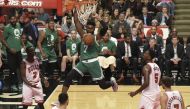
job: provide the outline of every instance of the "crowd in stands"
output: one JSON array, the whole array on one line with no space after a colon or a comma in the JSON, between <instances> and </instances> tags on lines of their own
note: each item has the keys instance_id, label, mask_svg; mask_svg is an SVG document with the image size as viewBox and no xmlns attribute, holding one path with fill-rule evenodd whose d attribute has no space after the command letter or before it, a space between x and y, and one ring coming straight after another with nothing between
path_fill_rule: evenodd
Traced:
<instances>
[{"instance_id":1,"label":"crowd in stands","mask_svg":"<svg viewBox=\"0 0 190 109\"><path fill-rule=\"evenodd\" d=\"M104 70L110 69L111 76L116 76L119 83L123 80L125 75L130 71L132 75L131 76L135 83L141 82L137 75L140 75L141 69L143 64L142 53L149 49L155 50L156 56L154 60L159 66L164 75L172 76L171 70L177 68L179 75L183 81L186 79L186 71L190 71L190 38L187 39L179 37L176 29L171 26L174 18L174 10L175 6L173 0L113 0L112 6L108 5L107 0L101 0L97 8L97 11L90 16L89 19L96 24L96 30L95 34L98 36L101 32L101 28L107 27L107 33L104 35L99 43L100 47L100 51L98 59L101 66ZM76 30L72 12L68 12L63 16L56 16L54 9L51 13L47 13L42 9L14 9L17 11L13 14L4 15L0 14L0 27L1 51L3 64L5 64L7 58L7 64L10 71L10 88L15 87L19 89L21 83L20 72L19 74L20 63L26 56L25 48L30 44L34 46L37 57L41 60L41 72L50 79L57 68L58 70L60 79L64 79L70 68L75 66L80 58L80 47L81 39ZM162 29L163 27L169 29L169 33L166 40L163 37L164 32ZM149 28L145 34L144 28L148 28ZM1 77L3 70L4 67L1 67Z\"/></svg>"}]
</instances>

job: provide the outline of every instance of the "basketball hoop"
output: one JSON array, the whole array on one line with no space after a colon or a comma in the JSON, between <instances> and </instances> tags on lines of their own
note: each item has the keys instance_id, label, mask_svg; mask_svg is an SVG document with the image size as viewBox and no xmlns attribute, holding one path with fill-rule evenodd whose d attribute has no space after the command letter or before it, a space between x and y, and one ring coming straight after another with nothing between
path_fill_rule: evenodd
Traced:
<instances>
[{"instance_id":1,"label":"basketball hoop","mask_svg":"<svg viewBox=\"0 0 190 109\"><path fill-rule=\"evenodd\" d=\"M90 15L91 14L95 12L96 12L97 4L96 0L65 0L64 4L66 8L67 11L72 11L74 7L75 8L76 6L77 10L78 16L80 22L84 25L86 25L88 19Z\"/></svg>"},{"instance_id":2,"label":"basketball hoop","mask_svg":"<svg viewBox=\"0 0 190 109\"><path fill-rule=\"evenodd\" d=\"M84 25L86 25L88 19L91 14L96 12L97 4L84 4L80 7L81 8L77 10L79 21Z\"/></svg>"}]
</instances>

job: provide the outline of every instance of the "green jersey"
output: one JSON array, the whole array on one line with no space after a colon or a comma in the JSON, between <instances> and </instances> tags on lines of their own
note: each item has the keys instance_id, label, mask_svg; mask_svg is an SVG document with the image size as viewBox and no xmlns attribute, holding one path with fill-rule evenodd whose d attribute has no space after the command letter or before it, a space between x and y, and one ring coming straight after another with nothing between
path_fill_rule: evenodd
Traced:
<instances>
[{"instance_id":1,"label":"green jersey","mask_svg":"<svg viewBox=\"0 0 190 109\"><path fill-rule=\"evenodd\" d=\"M94 43L90 46L84 44L84 42L81 42L80 49L80 58L81 60L85 60L89 59L96 58L98 57L99 49L99 45L95 40Z\"/></svg>"},{"instance_id":2,"label":"green jersey","mask_svg":"<svg viewBox=\"0 0 190 109\"><path fill-rule=\"evenodd\" d=\"M107 41L109 42L104 43L106 42L102 41L100 43L100 48L101 52L105 49L110 50L112 52L116 52L116 46L114 42L110 40Z\"/></svg>"},{"instance_id":3,"label":"green jersey","mask_svg":"<svg viewBox=\"0 0 190 109\"><path fill-rule=\"evenodd\" d=\"M50 50L50 51L54 49L55 48L55 44L58 39L57 31L51 31L51 30L47 28L46 30L45 28L45 38L43 42L42 43L42 48L47 49L45 50Z\"/></svg>"},{"instance_id":4,"label":"green jersey","mask_svg":"<svg viewBox=\"0 0 190 109\"><path fill-rule=\"evenodd\" d=\"M14 27L10 24L8 24L5 28L3 34L3 35L5 39L5 40L10 48L14 48L16 51L20 51L22 46L21 45L21 38L20 40L21 33L21 29L19 24L15 24L17 25Z\"/></svg>"},{"instance_id":5,"label":"green jersey","mask_svg":"<svg viewBox=\"0 0 190 109\"><path fill-rule=\"evenodd\" d=\"M79 42L80 44L80 40L77 38L76 40L70 39L69 38L66 42L66 49L68 50L69 48L71 56L75 55L78 51L77 49L78 47Z\"/></svg>"}]
</instances>

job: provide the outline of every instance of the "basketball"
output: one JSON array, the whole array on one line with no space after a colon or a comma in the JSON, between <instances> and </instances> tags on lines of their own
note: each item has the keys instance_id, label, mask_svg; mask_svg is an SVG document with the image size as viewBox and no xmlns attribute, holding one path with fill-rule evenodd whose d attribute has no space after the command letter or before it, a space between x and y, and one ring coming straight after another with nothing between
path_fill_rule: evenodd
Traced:
<instances>
[{"instance_id":1,"label":"basketball","mask_svg":"<svg viewBox=\"0 0 190 109\"><path fill-rule=\"evenodd\" d=\"M87 45L92 45L94 41L94 36L90 34L85 34L83 40L84 38L84 43Z\"/></svg>"}]
</instances>

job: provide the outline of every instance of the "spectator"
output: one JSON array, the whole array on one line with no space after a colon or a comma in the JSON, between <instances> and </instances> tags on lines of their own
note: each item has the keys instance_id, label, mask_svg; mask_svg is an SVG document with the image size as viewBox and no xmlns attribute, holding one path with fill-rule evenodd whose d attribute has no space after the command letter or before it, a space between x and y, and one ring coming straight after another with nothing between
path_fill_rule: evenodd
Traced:
<instances>
[{"instance_id":1,"label":"spectator","mask_svg":"<svg viewBox=\"0 0 190 109\"><path fill-rule=\"evenodd\" d=\"M144 32L144 28L143 24L141 20L137 20L139 21L135 21L133 24L132 28L137 28L137 33L141 39L143 45L146 41L146 40Z\"/></svg>"},{"instance_id":2,"label":"spectator","mask_svg":"<svg viewBox=\"0 0 190 109\"><path fill-rule=\"evenodd\" d=\"M98 11L98 16L101 18L103 18L104 14L104 12L103 8L100 8Z\"/></svg>"},{"instance_id":3,"label":"spectator","mask_svg":"<svg viewBox=\"0 0 190 109\"><path fill-rule=\"evenodd\" d=\"M122 26L120 26L119 29L118 34L117 34L113 37L115 38L119 41L123 41L124 39L124 37L126 34L125 28Z\"/></svg>"},{"instance_id":4,"label":"spectator","mask_svg":"<svg viewBox=\"0 0 190 109\"><path fill-rule=\"evenodd\" d=\"M18 90L20 88L19 85L20 84L21 86L20 80L21 80L20 76L20 72L17 72L20 67L19 66L22 60L21 51L21 42L20 38L21 34L21 28L19 24L18 25L17 20L15 16L11 16L10 19L10 24L7 25L4 29L3 36L5 37L1 37L1 40L3 44L6 48L8 61L8 65L10 69L10 85L12 85L13 87L11 88ZM15 84L16 86L15 88L14 86Z\"/></svg>"},{"instance_id":5,"label":"spectator","mask_svg":"<svg viewBox=\"0 0 190 109\"><path fill-rule=\"evenodd\" d=\"M131 8L129 9L133 10L135 16L138 16L137 5L137 0L126 0L125 5L125 7L123 8L127 9Z\"/></svg>"},{"instance_id":6,"label":"spectator","mask_svg":"<svg viewBox=\"0 0 190 109\"><path fill-rule=\"evenodd\" d=\"M61 73L62 75L66 73L66 71L65 73L67 63L70 62L72 63L72 67L74 68L76 64L77 59L79 58L78 51L77 49L79 48L80 39L77 38L77 32L74 30L71 31L71 35L70 40L69 38L66 42L66 53L68 54L62 57L61 69Z\"/></svg>"},{"instance_id":7,"label":"spectator","mask_svg":"<svg viewBox=\"0 0 190 109\"><path fill-rule=\"evenodd\" d=\"M139 17L140 21L141 19L143 23L145 26L151 26L152 17L151 14L148 13L148 11L147 7L143 7L142 9L142 13Z\"/></svg>"},{"instance_id":8,"label":"spectator","mask_svg":"<svg viewBox=\"0 0 190 109\"><path fill-rule=\"evenodd\" d=\"M22 16L25 17L29 17L29 13L28 9L23 9L22 13L23 11Z\"/></svg>"},{"instance_id":9,"label":"spectator","mask_svg":"<svg viewBox=\"0 0 190 109\"><path fill-rule=\"evenodd\" d=\"M102 20L102 18L101 18L97 15L96 15L93 17L97 19L94 19L98 21L98 23L96 21L96 25L99 24L102 24L96 28L100 29L103 28L109 28L107 27L111 26L110 17L108 14L105 14Z\"/></svg>"},{"instance_id":10,"label":"spectator","mask_svg":"<svg viewBox=\"0 0 190 109\"><path fill-rule=\"evenodd\" d=\"M147 40L148 43L150 38L154 38L155 39L157 44L163 47L163 42L162 37L160 37L157 33L156 35L156 30L157 30L156 26L152 26L151 29L151 36L147 37L146 36Z\"/></svg>"},{"instance_id":11,"label":"spectator","mask_svg":"<svg viewBox=\"0 0 190 109\"><path fill-rule=\"evenodd\" d=\"M0 71L2 74L2 67L3 63L2 60L3 48L2 50L3 47L1 41L0 43ZM4 37L3 36L4 24L0 24L0 37ZM0 74L0 80L1 82L1 77L4 76ZM1 93L1 88L0 90L0 95ZM0 39L1 39L2 38L0 38Z\"/></svg>"},{"instance_id":12,"label":"spectator","mask_svg":"<svg viewBox=\"0 0 190 109\"><path fill-rule=\"evenodd\" d=\"M137 28L132 28L132 41L138 45L139 46L143 45L142 44L142 41L138 34Z\"/></svg>"},{"instance_id":13,"label":"spectator","mask_svg":"<svg viewBox=\"0 0 190 109\"><path fill-rule=\"evenodd\" d=\"M62 25L62 31L66 34L64 35L69 35L71 31L76 29L75 26L75 25L72 21L72 17L70 16L66 16L66 21L64 21L64 23Z\"/></svg>"},{"instance_id":14,"label":"spectator","mask_svg":"<svg viewBox=\"0 0 190 109\"><path fill-rule=\"evenodd\" d=\"M102 32L103 30L103 28L100 32L101 36L103 36L103 39L100 43L100 53L98 57L99 62L101 67L105 69L107 69L109 66L113 75L115 73L116 63L116 57L115 59L116 51L116 46L114 42L112 41L111 40L109 35L108 32ZM106 31L105 29L104 31Z\"/></svg>"},{"instance_id":15,"label":"spectator","mask_svg":"<svg viewBox=\"0 0 190 109\"><path fill-rule=\"evenodd\" d=\"M184 60L183 62L184 54L184 49L183 45L180 44L179 41L178 37L172 37L172 44L168 44L166 47L165 53L166 59L166 66L167 64L166 71L166 75L171 76L171 70L176 64L179 67L178 72L178 73L180 72L183 78L184 76L185 78Z\"/></svg>"},{"instance_id":16,"label":"spectator","mask_svg":"<svg viewBox=\"0 0 190 109\"><path fill-rule=\"evenodd\" d=\"M105 16L104 14L103 20L106 26L108 27L110 24L111 26L110 21L110 17L107 13Z\"/></svg>"},{"instance_id":17,"label":"spectator","mask_svg":"<svg viewBox=\"0 0 190 109\"><path fill-rule=\"evenodd\" d=\"M114 0L112 7L112 9L116 9L116 8L120 10L120 12L122 12L126 10L125 5L125 0Z\"/></svg>"},{"instance_id":18,"label":"spectator","mask_svg":"<svg viewBox=\"0 0 190 109\"><path fill-rule=\"evenodd\" d=\"M118 43L116 51L117 61L117 67L120 74L120 81L122 77L123 79L123 70L127 71L131 66L133 73L133 78L135 82L139 82L137 78L136 77L137 72L138 60L140 54L140 50L137 43L134 43L131 38L132 37L127 36L126 38L125 36L125 41L121 42Z\"/></svg>"},{"instance_id":19,"label":"spectator","mask_svg":"<svg viewBox=\"0 0 190 109\"><path fill-rule=\"evenodd\" d=\"M120 13L118 8L115 8L114 10L113 8L113 12L111 17L112 23L112 24L116 24L115 23L119 18L119 13Z\"/></svg>"},{"instance_id":20,"label":"spectator","mask_svg":"<svg viewBox=\"0 0 190 109\"><path fill-rule=\"evenodd\" d=\"M160 0L161 2L156 6L160 6L163 7L164 6L168 8L168 11L170 15L174 16L174 13L175 5L173 1L174 0Z\"/></svg>"},{"instance_id":21,"label":"spectator","mask_svg":"<svg viewBox=\"0 0 190 109\"><path fill-rule=\"evenodd\" d=\"M144 6L147 7L148 11L148 13L155 15L157 12L156 7L149 1L151 0L143 0L142 5L143 8Z\"/></svg>"},{"instance_id":22,"label":"spectator","mask_svg":"<svg viewBox=\"0 0 190 109\"><path fill-rule=\"evenodd\" d=\"M25 24L24 21L25 16L24 18L24 16L20 16L19 18L19 22L17 23L19 23L21 28L21 33L23 30Z\"/></svg>"},{"instance_id":23,"label":"spectator","mask_svg":"<svg viewBox=\"0 0 190 109\"><path fill-rule=\"evenodd\" d=\"M150 38L148 44L144 45L143 52L143 53L149 49L150 49L155 52L155 58L153 60L159 67L162 73L163 71L163 60L162 56L161 45L157 44L157 43L156 39L152 38Z\"/></svg>"},{"instance_id":24,"label":"spectator","mask_svg":"<svg viewBox=\"0 0 190 109\"><path fill-rule=\"evenodd\" d=\"M152 26L156 26L156 30L157 28L156 33L156 34L161 37L163 37L163 33L162 29L158 27L158 21L155 19L153 19L151 25ZM146 36L146 37L150 37L151 35L151 28L147 31Z\"/></svg>"},{"instance_id":25,"label":"spectator","mask_svg":"<svg viewBox=\"0 0 190 109\"><path fill-rule=\"evenodd\" d=\"M0 23L5 25L7 22L7 18L6 20L7 15L4 15L2 11L2 7L0 10Z\"/></svg>"},{"instance_id":26,"label":"spectator","mask_svg":"<svg viewBox=\"0 0 190 109\"><path fill-rule=\"evenodd\" d=\"M125 14L124 13L120 13L119 17L119 21L116 22L113 27L112 32L113 36L114 36L119 33L119 29L118 28L122 26L123 26L127 34L130 35L131 33L130 27L128 23L126 23L125 18Z\"/></svg>"},{"instance_id":27,"label":"spectator","mask_svg":"<svg viewBox=\"0 0 190 109\"><path fill-rule=\"evenodd\" d=\"M43 21L39 20L38 19L37 17L33 17L32 22L35 26L45 26L47 24Z\"/></svg>"},{"instance_id":28,"label":"spectator","mask_svg":"<svg viewBox=\"0 0 190 109\"><path fill-rule=\"evenodd\" d=\"M186 46L186 50L184 51L186 51L184 60L185 62L185 68L189 68L188 69L190 75L190 42L188 42ZM189 76L189 78L190 78L190 77Z\"/></svg>"},{"instance_id":29,"label":"spectator","mask_svg":"<svg viewBox=\"0 0 190 109\"><path fill-rule=\"evenodd\" d=\"M35 23L33 19L29 17L25 17L24 19L25 25L23 29L23 34L27 36L27 40L31 42L29 43L32 43L35 48L37 46L37 42L39 35L39 33L37 25L35 25Z\"/></svg>"},{"instance_id":30,"label":"spectator","mask_svg":"<svg viewBox=\"0 0 190 109\"><path fill-rule=\"evenodd\" d=\"M173 28L170 32L169 36L166 40L166 45L173 43L172 42L172 37L176 37L178 34L177 30L175 29L177 28ZM184 45L184 42L182 37L178 37L179 39L179 43L183 45Z\"/></svg>"},{"instance_id":31,"label":"spectator","mask_svg":"<svg viewBox=\"0 0 190 109\"><path fill-rule=\"evenodd\" d=\"M51 18L50 17L46 12L45 14L44 9L41 8L39 11L39 15L36 16L38 16L38 20L46 22L49 22L47 21Z\"/></svg>"},{"instance_id":32,"label":"spectator","mask_svg":"<svg viewBox=\"0 0 190 109\"><path fill-rule=\"evenodd\" d=\"M57 30L55 30L55 25L53 20L50 20L48 24L48 26L45 30L45 31L42 32L40 37L39 38L38 43L38 47L40 51L42 58L42 73L47 73L47 76L52 76L53 72L56 67L57 57L58 57L55 50L56 50L57 47L58 49L59 57L61 57L62 53L61 55L60 39L58 35Z\"/></svg>"},{"instance_id":33,"label":"spectator","mask_svg":"<svg viewBox=\"0 0 190 109\"><path fill-rule=\"evenodd\" d=\"M171 26L171 17L168 13L168 11L167 7L162 7L162 12L157 13L156 17L155 17L157 20L159 25L164 26Z\"/></svg>"},{"instance_id":34,"label":"spectator","mask_svg":"<svg viewBox=\"0 0 190 109\"><path fill-rule=\"evenodd\" d=\"M127 8L125 15L125 18L126 22L130 25L131 28L135 20L135 15L134 17L133 12L131 8Z\"/></svg>"}]
</instances>

